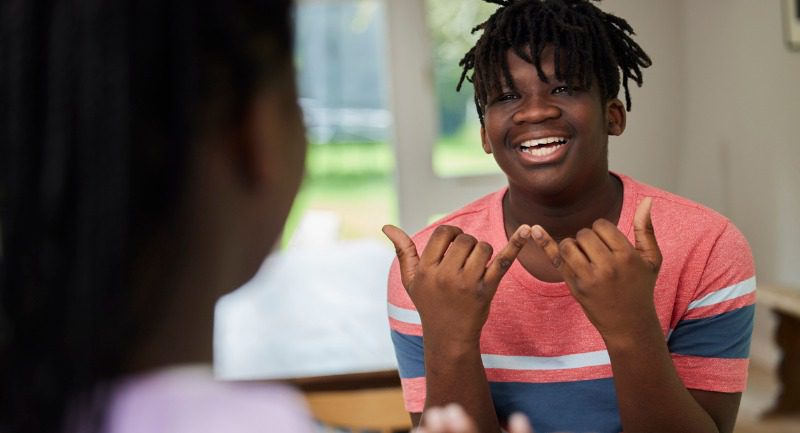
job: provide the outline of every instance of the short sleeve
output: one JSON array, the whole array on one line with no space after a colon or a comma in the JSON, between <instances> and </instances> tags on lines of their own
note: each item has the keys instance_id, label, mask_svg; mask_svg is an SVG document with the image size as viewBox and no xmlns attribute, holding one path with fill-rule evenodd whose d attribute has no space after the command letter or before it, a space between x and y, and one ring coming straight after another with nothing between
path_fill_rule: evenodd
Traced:
<instances>
[{"instance_id":1,"label":"short sleeve","mask_svg":"<svg viewBox=\"0 0 800 433\"><path fill-rule=\"evenodd\" d=\"M720 392L743 392L746 384L750 343L753 326L756 285L753 260L750 248L744 237L734 225L728 223L714 243L704 267L700 281L684 314L669 335L668 344L677 371L687 388Z\"/></svg>"},{"instance_id":2,"label":"short sleeve","mask_svg":"<svg viewBox=\"0 0 800 433\"><path fill-rule=\"evenodd\" d=\"M425 399L425 377L423 339L420 318L418 314L401 283L398 263L395 259L389 274L388 289L388 313L392 339L398 363L406 410L412 413L419 413L423 411Z\"/></svg>"}]
</instances>

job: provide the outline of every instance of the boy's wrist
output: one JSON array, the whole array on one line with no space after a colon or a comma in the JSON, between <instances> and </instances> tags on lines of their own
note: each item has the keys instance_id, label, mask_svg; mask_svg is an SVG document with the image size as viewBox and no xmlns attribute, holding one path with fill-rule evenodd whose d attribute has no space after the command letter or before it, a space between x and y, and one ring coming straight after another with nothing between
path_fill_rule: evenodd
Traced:
<instances>
[{"instance_id":1,"label":"boy's wrist","mask_svg":"<svg viewBox=\"0 0 800 433\"><path fill-rule=\"evenodd\" d=\"M480 344L482 327L474 324L468 325L461 323L452 323L452 321L442 321L440 317L433 320L428 320L424 317L420 317L425 344L429 343L439 348L447 348L454 351L463 350L470 348L477 348Z\"/></svg>"},{"instance_id":2,"label":"boy's wrist","mask_svg":"<svg viewBox=\"0 0 800 433\"><path fill-rule=\"evenodd\" d=\"M424 333L423 342L424 340L425 360L431 360L435 359L440 360L456 361L475 355L480 356L480 338L455 338L446 334L439 336L430 336Z\"/></svg>"},{"instance_id":3,"label":"boy's wrist","mask_svg":"<svg viewBox=\"0 0 800 433\"><path fill-rule=\"evenodd\" d=\"M658 345L662 345L666 348L666 339L664 334L657 319L618 332L601 334L610 355L614 353L618 353L647 350Z\"/></svg>"}]
</instances>

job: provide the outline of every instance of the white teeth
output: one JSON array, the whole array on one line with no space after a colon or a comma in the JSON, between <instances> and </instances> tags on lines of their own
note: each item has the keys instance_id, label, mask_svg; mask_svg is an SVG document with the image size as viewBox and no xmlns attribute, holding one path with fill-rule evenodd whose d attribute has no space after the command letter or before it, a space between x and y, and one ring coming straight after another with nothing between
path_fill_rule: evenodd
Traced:
<instances>
[{"instance_id":1,"label":"white teeth","mask_svg":"<svg viewBox=\"0 0 800 433\"><path fill-rule=\"evenodd\" d=\"M546 137L534 140L529 140L521 144L520 148L522 151L537 157L544 157L554 153L564 145L568 141L562 137ZM554 146L547 146L554 143L557 144Z\"/></svg>"},{"instance_id":2,"label":"white teeth","mask_svg":"<svg viewBox=\"0 0 800 433\"><path fill-rule=\"evenodd\" d=\"M555 146L545 147L522 147L523 152L525 152L538 157L543 157L552 154L562 147L564 144L559 144Z\"/></svg>"},{"instance_id":3,"label":"white teeth","mask_svg":"<svg viewBox=\"0 0 800 433\"><path fill-rule=\"evenodd\" d=\"M545 145L558 142L562 144L566 142L566 139L562 137L546 137L539 139L533 140L529 140L521 144L521 147L525 148L528 147L533 147L538 146Z\"/></svg>"}]
</instances>

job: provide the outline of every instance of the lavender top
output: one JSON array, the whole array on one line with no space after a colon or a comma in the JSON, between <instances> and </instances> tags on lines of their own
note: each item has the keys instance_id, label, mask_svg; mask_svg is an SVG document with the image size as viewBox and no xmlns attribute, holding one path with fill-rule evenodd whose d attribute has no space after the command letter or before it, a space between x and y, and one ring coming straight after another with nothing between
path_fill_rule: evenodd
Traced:
<instances>
[{"instance_id":1,"label":"lavender top","mask_svg":"<svg viewBox=\"0 0 800 433\"><path fill-rule=\"evenodd\" d=\"M275 384L243 384L219 382L213 379L210 368L196 367L179 367L127 378L120 381L113 393L108 412L106 433L193 433L216 432L246 433L265 432L310 433L314 431L314 427L301 396L289 387Z\"/></svg>"}]
</instances>

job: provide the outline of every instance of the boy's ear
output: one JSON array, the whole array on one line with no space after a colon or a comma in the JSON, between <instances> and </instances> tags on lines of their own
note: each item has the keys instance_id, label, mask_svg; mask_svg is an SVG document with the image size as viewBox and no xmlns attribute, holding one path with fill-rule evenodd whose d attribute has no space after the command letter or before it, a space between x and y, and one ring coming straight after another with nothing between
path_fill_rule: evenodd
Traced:
<instances>
[{"instance_id":1,"label":"boy's ear","mask_svg":"<svg viewBox=\"0 0 800 433\"><path fill-rule=\"evenodd\" d=\"M492 154L492 150L488 140L484 126L481 126L480 132L481 134L482 147L486 154Z\"/></svg>"},{"instance_id":2,"label":"boy's ear","mask_svg":"<svg viewBox=\"0 0 800 433\"><path fill-rule=\"evenodd\" d=\"M627 112L623 103L618 98L613 98L606 103L607 131L609 135L618 136L624 132L626 125L626 118Z\"/></svg>"}]
</instances>

